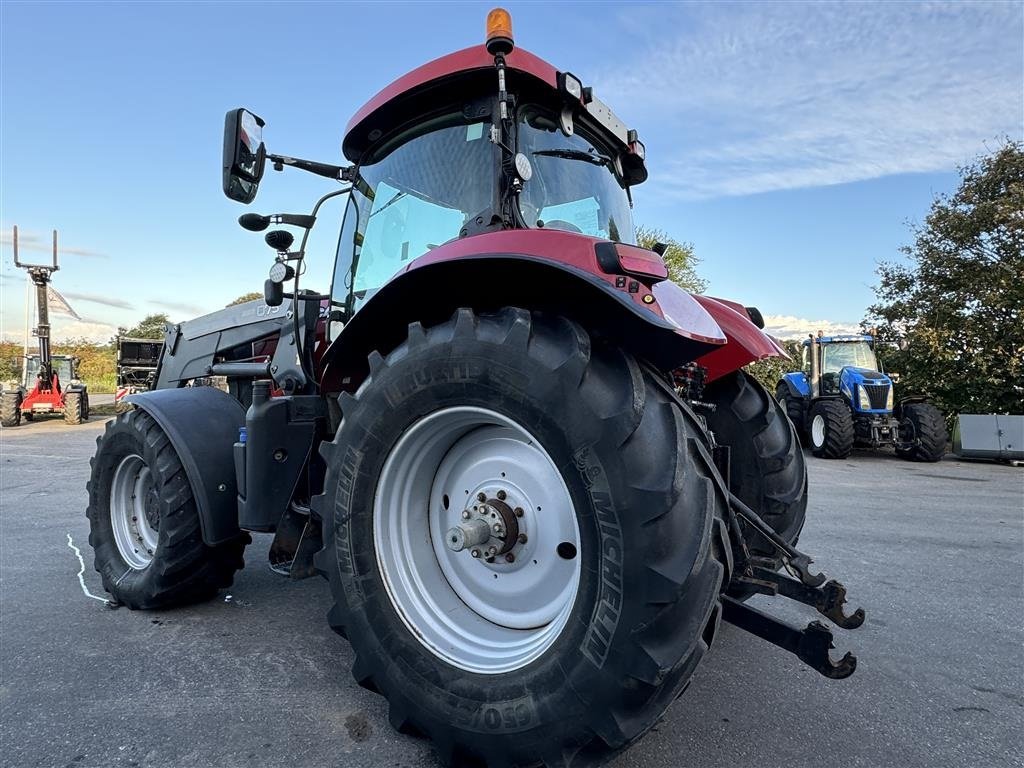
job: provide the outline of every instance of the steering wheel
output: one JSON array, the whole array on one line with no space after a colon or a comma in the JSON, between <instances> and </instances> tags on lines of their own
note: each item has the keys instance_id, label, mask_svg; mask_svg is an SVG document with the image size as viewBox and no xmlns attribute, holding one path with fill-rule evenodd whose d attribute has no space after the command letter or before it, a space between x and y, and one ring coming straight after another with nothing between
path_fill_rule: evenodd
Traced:
<instances>
[{"instance_id":1,"label":"steering wheel","mask_svg":"<svg viewBox=\"0 0 1024 768\"><path fill-rule=\"evenodd\" d=\"M553 229L575 233L583 234L582 230L574 224L564 220L551 220L543 223L543 228L548 229Z\"/></svg>"}]
</instances>

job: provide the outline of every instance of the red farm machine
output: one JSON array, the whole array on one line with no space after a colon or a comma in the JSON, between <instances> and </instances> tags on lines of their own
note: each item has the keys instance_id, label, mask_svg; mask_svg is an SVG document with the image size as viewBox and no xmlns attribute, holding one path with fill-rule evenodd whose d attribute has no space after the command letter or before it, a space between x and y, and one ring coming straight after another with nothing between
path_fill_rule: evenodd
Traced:
<instances>
[{"instance_id":1,"label":"red farm machine","mask_svg":"<svg viewBox=\"0 0 1024 768\"><path fill-rule=\"evenodd\" d=\"M17 226L13 230L13 253L15 266L24 269L36 290L36 301L38 312L38 323L33 332L38 339L38 355L26 355L23 376L19 382L5 382L0 397L0 424L5 427L18 426L23 420L30 421L39 416L62 415L67 424L80 424L89 418L89 402L86 384L77 378L77 359L69 356L52 356L50 347L49 300L48 292L53 272L58 271L57 232L53 232L52 264L43 265L22 263L19 259Z\"/></svg>"},{"instance_id":2,"label":"red farm machine","mask_svg":"<svg viewBox=\"0 0 1024 768\"><path fill-rule=\"evenodd\" d=\"M234 201L253 202L266 163L300 169L340 182L306 214L242 215L244 227L274 228L264 236L275 255L263 299L168 328L153 391L127 397L135 407L109 423L92 464L88 512L96 567L113 599L133 609L153 609L206 599L231 583L252 532L272 532L271 566L294 579L320 574L331 586L328 622L353 645L355 680L387 698L394 727L432 737L441 761L456 766L591 765L641 738L684 689L724 620L785 649L828 678L846 678L855 668L853 655L831 659L832 629L820 621L796 626L745 602L753 593L803 602L846 630L861 625L864 611L845 612L843 586L819 573L796 547L807 505L805 464L793 425L771 395L740 369L749 362L783 354L740 304L689 294L671 282L660 253L635 246L630 189L647 178L644 145L578 77L514 46L509 15L499 8L489 15L486 43L442 57L398 78L355 113L343 137L344 166L267 153L262 119L242 108L226 114L223 191ZM300 289L307 238L326 199L346 195L331 291ZM204 376L226 377L227 390L185 385Z\"/></svg>"}]
</instances>

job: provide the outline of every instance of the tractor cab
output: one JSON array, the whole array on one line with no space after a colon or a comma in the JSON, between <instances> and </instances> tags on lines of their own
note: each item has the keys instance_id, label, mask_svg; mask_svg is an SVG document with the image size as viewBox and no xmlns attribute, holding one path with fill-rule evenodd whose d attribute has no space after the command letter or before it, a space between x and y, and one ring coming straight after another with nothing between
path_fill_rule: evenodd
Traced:
<instances>
[{"instance_id":1,"label":"tractor cab","mask_svg":"<svg viewBox=\"0 0 1024 768\"><path fill-rule=\"evenodd\" d=\"M794 379L800 389L810 392L812 387L812 355L817 356L818 391L821 396L840 395L849 398L855 411L883 413L891 412L893 407L893 392L891 379L882 372L882 368L875 355L873 337L869 335L838 335L829 337L823 336L806 339L802 346L803 372L786 374Z\"/></svg>"},{"instance_id":2,"label":"tractor cab","mask_svg":"<svg viewBox=\"0 0 1024 768\"><path fill-rule=\"evenodd\" d=\"M53 388L58 392L74 379L78 378L77 373L78 359L72 356L60 355L52 355L51 362L53 377ZM35 388L41 373L40 357L37 353L26 356L22 385L28 392Z\"/></svg>"}]
</instances>

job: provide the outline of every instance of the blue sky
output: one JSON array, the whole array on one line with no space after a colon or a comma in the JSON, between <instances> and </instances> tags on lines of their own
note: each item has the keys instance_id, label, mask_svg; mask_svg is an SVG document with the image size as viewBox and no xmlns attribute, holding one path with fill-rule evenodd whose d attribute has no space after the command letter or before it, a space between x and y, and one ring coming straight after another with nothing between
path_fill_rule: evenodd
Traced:
<instances>
[{"instance_id":1,"label":"blue sky","mask_svg":"<svg viewBox=\"0 0 1024 768\"><path fill-rule=\"evenodd\" d=\"M997 144L1001 136L1021 137L1024 114L1024 6L1020 3L834 3L596 4L511 2L517 44L582 77L646 141L651 179L636 191L635 220L693 242L712 293L760 306L778 333L855 325L871 300L876 262L894 258L910 237L906 221L921 221L935 195L956 188L956 167ZM429 59L482 40L487 4L175 3L5 3L0 3L0 245L3 336L21 337L24 279L11 260L10 227L17 223L29 258L45 260L50 228L60 229L64 256L55 282L85 321L56 317L54 335L105 338L149 312L167 311L176 321L217 309L239 294L260 288L272 258L261 237L241 230L234 221L246 209L222 197L219 178L223 115L230 107L246 105L268 120L265 136L271 151L339 163L341 133L350 115L386 83ZM268 173L253 211L305 211L333 182L293 171ZM327 288L341 207L324 211L311 242L308 285Z\"/></svg>"}]
</instances>

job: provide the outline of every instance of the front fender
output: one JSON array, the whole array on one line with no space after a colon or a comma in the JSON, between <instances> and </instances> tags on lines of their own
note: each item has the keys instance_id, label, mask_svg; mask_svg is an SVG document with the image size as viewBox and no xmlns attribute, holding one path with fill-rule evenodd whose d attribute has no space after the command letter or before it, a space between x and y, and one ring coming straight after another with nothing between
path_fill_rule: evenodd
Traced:
<instances>
[{"instance_id":1,"label":"front fender","mask_svg":"<svg viewBox=\"0 0 1024 768\"><path fill-rule=\"evenodd\" d=\"M743 306L732 302L701 295L693 296L713 318L726 336L728 343L698 358L697 362L708 370L707 381L712 381L739 369L750 363L773 357L789 357L783 348L770 336L754 324Z\"/></svg>"},{"instance_id":2,"label":"front fender","mask_svg":"<svg viewBox=\"0 0 1024 768\"><path fill-rule=\"evenodd\" d=\"M129 396L123 399L151 416L165 432L183 465L193 493L199 515L203 540L210 547L239 536L236 475L234 465L233 446L238 437L240 427L245 426L245 412L238 401L221 390L211 387L156 390Z\"/></svg>"},{"instance_id":3,"label":"front fender","mask_svg":"<svg viewBox=\"0 0 1024 768\"><path fill-rule=\"evenodd\" d=\"M710 314L687 293L669 282L655 282L653 289L638 279L602 272L594 247L603 241L571 233L551 231L509 231L476 236L450 242L417 259L368 299L325 352L321 380L324 391L354 391L368 373L367 356L374 350L385 353L402 342L412 321L428 326L444 322L461 306L480 312L494 311L509 305L568 316L666 371L693 360L726 343L726 337Z\"/></svg>"},{"instance_id":4,"label":"front fender","mask_svg":"<svg viewBox=\"0 0 1024 768\"><path fill-rule=\"evenodd\" d=\"M790 394L795 397L800 399L810 397L810 387L807 375L801 371L784 374L781 381L787 388Z\"/></svg>"}]
</instances>

